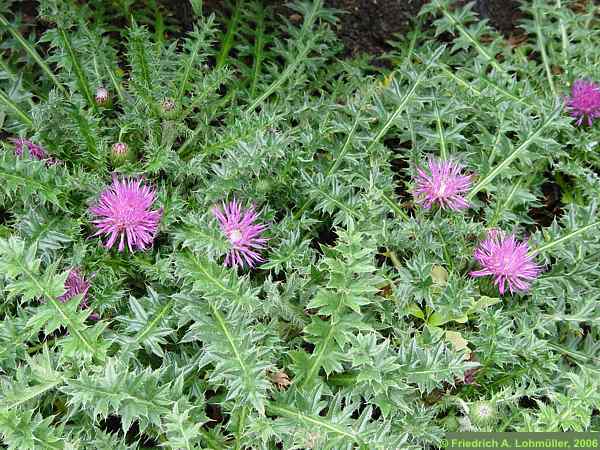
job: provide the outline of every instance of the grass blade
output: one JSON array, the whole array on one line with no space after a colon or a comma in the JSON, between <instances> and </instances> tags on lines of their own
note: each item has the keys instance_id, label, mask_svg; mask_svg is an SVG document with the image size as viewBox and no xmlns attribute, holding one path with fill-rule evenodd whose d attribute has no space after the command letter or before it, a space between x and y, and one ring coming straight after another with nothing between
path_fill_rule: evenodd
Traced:
<instances>
[{"instance_id":1,"label":"grass blade","mask_svg":"<svg viewBox=\"0 0 600 450\"><path fill-rule=\"evenodd\" d=\"M31 44L8 22L4 16L0 14L0 25L4 26L9 32L19 43L31 57L49 77L60 91L66 94L67 92L56 76Z\"/></svg>"},{"instance_id":2,"label":"grass blade","mask_svg":"<svg viewBox=\"0 0 600 450\"><path fill-rule=\"evenodd\" d=\"M256 8L256 25L255 38L254 53L252 73L253 73L250 91L250 96L254 97L256 91L258 80L259 80L262 68L262 63L264 59L265 33L265 22L266 14L264 9L261 5Z\"/></svg>"},{"instance_id":3,"label":"grass blade","mask_svg":"<svg viewBox=\"0 0 600 450\"><path fill-rule=\"evenodd\" d=\"M434 104L434 109L436 121L436 125L438 133L440 146L441 156L441 160L447 160L448 156L446 140L441 119L441 116L438 104L437 99L434 94L434 98L433 102Z\"/></svg>"}]
</instances>

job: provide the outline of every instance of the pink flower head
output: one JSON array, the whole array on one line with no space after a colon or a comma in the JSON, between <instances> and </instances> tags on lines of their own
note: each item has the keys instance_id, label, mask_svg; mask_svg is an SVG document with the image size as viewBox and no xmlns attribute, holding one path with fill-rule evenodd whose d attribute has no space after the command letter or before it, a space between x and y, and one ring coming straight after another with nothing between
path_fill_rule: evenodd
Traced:
<instances>
[{"instance_id":1,"label":"pink flower head","mask_svg":"<svg viewBox=\"0 0 600 450\"><path fill-rule=\"evenodd\" d=\"M23 157L25 147L27 148L29 155L35 159L39 160L43 160L47 158L47 154L43 147L33 143L32 141L22 138L18 138L13 140L15 146L14 153L19 157Z\"/></svg>"},{"instance_id":2,"label":"pink flower head","mask_svg":"<svg viewBox=\"0 0 600 450\"><path fill-rule=\"evenodd\" d=\"M474 277L480 277L490 275L494 277L494 283L499 289L500 295L504 294L506 284L510 293L527 291L531 283L541 273L541 268L534 262L532 256L528 255L529 248L527 243L517 241L514 234L507 236L497 230L490 230L486 239L481 242L474 252L474 258L481 265L482 269L477 271L473 271L469 274Z\"/></svg>"},{"instance_id":3,"label":"pink flower head","mask_svg":"<svg viewBox=\"0 0 600 450\"><path fill-rule=\"evenodd\" d=\"M88 291L91 285L89 281L84 278L78 268L71 269L65 282L65 286L66 292L57 299L64 303L77 295L82 294L83 296L79 306L82 309L88 309L88 302L87 297ZM89 317L96 321L99 317L95 312Z\"/></svg>"},{"instance_id":4,"label":"pink flower head","mask_svg":"<svg viewBox=\"0 0 600 450\"><path fill-rule=\"evenodd\" d=\"M588 125L591 126L594 119L600 117L600 86L593 82L582 80L576 80L573 84L571 97L567 97L567 106L573 117L578 119L576 123L579 125L587 118Z\"/></svg>"},{"instance_id":5,"label":"pink flower head","mask_svg":"<svg viewBox=\"0 0 600 450\"><path fill-rule=\"evenodd\" d=\"M437 160L430 156L428 159L428 172L421 168L417 168L416 185L413 194L417 203L428 209L436 203L442 208L448 208L454 210L466 209L469 205L467 201L463 196L469 191L471 184L471 175L462 175L462 165L455 162Z\"/></svg>"},{"instance_id":6,"label":"pink flower head","mask_svg":"<svg viewBox=\"0 0 600 450\"><path fill-rule=\"evenodd\" d=\"M255 223L259 215L255 210L254 206L243 210L240 205L235 199L227 204L223 203L223 208L214 207L212 211L215 217L218 219L221 230L227 237L231 247L225 258L224 265L231 267L237 267L246 264L250 267L254 267L256 263L264 261L257 250L263 249L267 239L260 237L261 233L267 228L266 225Z\"/></svg>"},{"instance_id":7,"label":"pink flower head","mask_svg":"<svg viewBox=\"0 0 600 450\"><path fill-rule=\"evenodd\" d=\"M144 250L151 245L155 237L162 214L162 208L158 210L149 210L156 198L155 191L151 188L142 184L142 180L119 180L114 176L112 184L103 191L97 203L90 208L90 212L98 218L92 222L98 229L94 236L105 234L109 237L104 247L111 248L119 238L118 252L123 251L126 239L129 250L133 252L135 248Z\"/></svg>"}]
</instances>

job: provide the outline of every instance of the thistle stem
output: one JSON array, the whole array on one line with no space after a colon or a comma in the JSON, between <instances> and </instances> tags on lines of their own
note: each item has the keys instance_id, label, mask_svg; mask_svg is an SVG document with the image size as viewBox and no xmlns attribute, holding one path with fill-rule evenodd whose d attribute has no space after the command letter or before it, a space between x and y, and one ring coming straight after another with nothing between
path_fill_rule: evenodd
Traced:
<instances>
[{"instance_id":1,"label":"thistle stem","mask_svg":"<svg viewBox=\"0 0 600 450\"><path fill-rule=\"evenodd\" d=\"M470 201L474 198L477 193L483 189L489 184L505 169L526 149L532 144L545 129L552 124L559 115L562 109L562 106L558 106L551 114L547 116L545 120L516 148L499 164L487 175L476 184L467 195L466 199Z\"/></svg>"},{"instance_id":2,"label":"thistle stem","mask_svg":"<svg viewBox=\"0 0 600 450\"><path fill-rule=\"evenodd\" d=\"M389 257L393 264L396 269L400 269L402 268L402 264L396 253L394 251L388 250L389 251L385 252L385 256Z\"/></svg>"},{"instance_id":3,"label":"thistle stem","mask_svg":"<svg viewBox=\"0 0 600 450\"><path fill-rule=\"evenodd\" d=\"M585 232L598 225L600 225L600 221L597 221L591 224L590 224L571 232L566 235L562 237L552 241L540 247L529 252L528 256L532 257L538 254L548 250L555 246L564 242Z\"/></svg>"},{"instance_id":4,"label":"thistle stem","mask_svg":"<svg viewBox=\"0 0 600 450\"><path fill-rule=\"evenodd\" d=\"M448 159L448 154L445 136L443 128L442 120L441 119L441 115L436 97L434 95L434 100L433 100L437 131L438 131L439 140L441 156L441 159L445 161Z\"/></svg>"},{"instance_id":5,"label":"thistle stem","mask_svg":"<svg viewBox=\"0 0 600 450\"><path fill-rule=\"evenodd\" d=\"M553 77L547 52L546 47L544 35L541 26L540 12L537 6L534 6L534 18L537 37L538 41L538 45L542 58L543 63L547 77L550 88L554 97L558 96L557 95L556 89L554 84Z\"/></svg>"}]
</instances>

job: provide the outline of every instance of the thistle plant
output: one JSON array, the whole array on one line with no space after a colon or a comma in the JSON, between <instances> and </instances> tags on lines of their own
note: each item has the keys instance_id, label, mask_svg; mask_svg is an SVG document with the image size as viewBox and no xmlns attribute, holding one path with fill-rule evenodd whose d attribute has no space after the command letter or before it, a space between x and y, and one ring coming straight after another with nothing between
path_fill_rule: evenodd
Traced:
<instances>
[{"instance_id":1,"label":"thistle plant","mask_svg":"<svg viewBox=\"0 0 600 450\"><path fill-rule=\"evenodd\" d=\"M32 142L32 141L22 138L17 138L13 140L14 148L14 153L19 157L23 157L27 155L31 158L42 160L46 158L47 154L43 147Z\"/></svg>"},{"instance_id":2,"label":"thistle plant","mask_svg":"<svg viewBox=\"0 0 600 450\"><path fill-rule=\"evenodd\" d=\"M443 208L448 208L454 210L467 209L469 205L464 197L471 187L471 176L462 174L462 167L457 163L450 161L438 161L429 157L427 171L422 168L417 169L416 187L414 191L415 201L428 209L433 205L436 204Z\"/></svg>"},{"instance_id":3,"label":"thistle plant","mask_svg":"<svg viewBox=\"0 0 600 450\"><path fill-rule=\"evenodd\" d=\"M120 161L125 160L129 152L129 148L127 144L122 142L117 142L112 145L111 150L111 155L116 161Z\"/></svg>"},{"instance_id":4,"label":"thistle plant","mask_svg":"<svg viewBox=\"0 0 600 450\"><path fill-rule=\"evenodd\" d=\"M541 271L540 267L532 260L527 243L517 241L514 235L505 236L497 230L491 230L485 240L480 243L474 253L474 258L482 267L481 269L470 273L472 277L494 276L494 283L502 296L508 288L511 293L518 292L526 292L529 288L531 282L537 278Z\"/></svg>"},{"instance_id":5,"label":"thistle plant","mask_svg":"<svg viewBox=\"0 0 600 450\"><path fill-rule=\"evenodd\" d=\"M157 232L158 226L162 213L162 209L156 210L150 209L155 199L155 191L140 180L127 179L121 180L114 178L111 185L102 192L97 203L90 207L89 212L95 216L93 223L97 229L95 236L104 235L108 236L105 246L110 249L118 240L118 252L123 251L126 244L130 251L143 250L150 246Z\"/></svg>"},{"instance_id":6,"label":"thistle plant","mask_svg":"<svg viewBox=\"0 0 600 450\"><path fill-rule=\"evenodd\" d=\"M103 87L98 87L95 94L95 99L96 103L100 105L104 105L108 103L110 94L109 93L107 89Z\"/></svg>"},{"instance_id":7,"label":"thistle plant","mask_svg":"<svg viewBox=\"0 0 600 450\"><path fill-rule=\"evenodd\" d=\"M80 269L76 268L72 268L69 272L65 284L65 293L58 297L58 300L64 303L78 296L81 296L79 307L83 309L88 309L88 292L91 285L90 281L85 278ZM95 313L90 315L91 319L97 320L99 316Z\"/></svg>"},{"instance_id":8,"label":"thistle plant","mask_svg":"<svg viewBox=\"0 0 600 450\"><path fill-rule=\"evenodd\" d=\"M600 117L600 85L584 80L577 80L573 83L571 96L567 100L567 106L571 112L572 116L577 119L577 125L581 125L584 121L591 127L594 119Z\"/></svg>"},{"instance_id":9,"label":"thistle plant","mask_svg":"<svg viewBox=\"0 0 600 450\"><path fill-rule=\"evenodd\" d=\"M364 58L346 59L334 31L337 15L317 0L292 4L293 22L257 2L233 2L226 16L206 16L199 1L191 2L195 16L191 31L178 30L159 3L129 10L130 2L76 2L41 0L37 11L44 27L34 27L0 5L0 123L2 127L0 150L0 436L10 449L90 448L333 449L434 448L449 430L540 431L599 430L600 381L596 375L600 348L598 199L600 188L595 89L576 80L599 83L598 19L593 8L538 0L525 3L519 45L513 45L474 13L447 0L428 1L407 38L392 44L384 66L374 70Z\"/></svg>"},{"instance_id":10,"label":"thistle plant","mask_svg":"<svg viewBox=\"0 0 600 450\"><path fill-rule=\"evenodd\" d=\"M264 261L259 253L265 246L267 239L260 237L262 233L266 228L266 225L254 223L259 218L253 206L247 209L243 209L235 199L225 205L224 203L222 208L214 207L212 211L214 216L218 219L221 230L225 235L229 241L230 249L225 258L224 264L227 266L232 266L236 267L246 265L252 267L257 263Z\"/></svg>"}]
</instances>

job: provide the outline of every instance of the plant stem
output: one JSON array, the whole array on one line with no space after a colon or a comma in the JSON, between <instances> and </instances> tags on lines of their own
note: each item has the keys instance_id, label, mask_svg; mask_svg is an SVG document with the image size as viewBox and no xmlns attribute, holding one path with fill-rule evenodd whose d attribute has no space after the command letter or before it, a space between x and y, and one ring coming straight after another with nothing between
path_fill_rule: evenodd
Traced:
<instances>
[{"instance_id":1,"label":"plant stem","mask_svg":"<svg viewBox=\"0 0 600 450\"><path fill-rule=\"evenodd\" d=\"M521 178L515 183L502 207L497 207L495 211L491 221L487 227L494 228L500 218L500 213L506 208L507 208L516 192L519 188L522 182Z\"/></svg>"},{"instance_id":2,"label":"plant stem","mask_svg":"<svg viewBox=\"0 0 600 450\"><path fill-rule=\"evenodd\" d=\"M434 94L434 101L433 99L434 106L434 110L436 118L436 124L439 137L440 146L441 154L441 159L444 161L448 159L447 148L445 136L441 119L441 117L437 99Z\"/></svg>"},{"instance_id":3,"label":"plant stem","mask_svg":"<svg viewBox=\"0 0 600 450\"><path fill-rule=\"evenodd\" d=\"M235 35L238 30L238 25L241 16L242 2L241 0L237 0L236 4L235 4L233 13L226 27L227 31L222 44L221 50L216 59L216 68L218 69L222 67L226 64L231 48L233 47Z\"/></svg>"},{"instance_id":4,"label":"plant stem","mask_svg":"<svg viewBox=\"0 0 600 450\"><path fill-rule=\"evenodd\" d=\"M396 269L401 269L402 265L402 264L396 253L393 251L389 250L384 254L389 257L393 264Z\"/></svg>"},{"instance_id":5,"label":"plant stem","mask_svg":"<svg viewBox=\"0 0 600 450\"><path fill-rule=\"evenodd\" d=\"M19 108L19 106L9 98L10 97L0 89L0 101L6 105L8 109L12 110L23 124L29 128L33 128L33 121L26 112Z\"/></svg>"},{"instance_id":6,"label":"plant stem","mask_svg":"<svg viewBox=\"0 0 600 450\"><path fill-rule=\"evenodd\" d=\"M473 187L466 197L467 200L471 200L475 195L491 182L507 167L516 159L519 154L529 146L554 120L559 114L562 108L559 107L554 110L534 132L530 134L524 142L518 147L503 161L497 166L486 176Z\"/></svg>"},{"instance_id":7,"label":"plant stem","mask_svg":"<svg viewBox=\"0 0 600 450\"><path fill-rule=\"evenodd\" d=\"M534 8L534 13L535 25L538 43L538 45L541 55L543 63L548 80L550 88L554 97L557 95L553 80L553 76L551 70L548 56L546 50L545 45L545 41L540 21L540 14L539 10L536 5Z\"/></svg>"},{"instance_id":8,"label":"plant stem","mask_svg":"<svg viewBox=\"0 0 600 450\"><path fill-rule=\"evenodd\" d=\"M243 406L239 414L237 426L236 435L235 450L239 450L242 448L241 446L246 417L248 412L247 406Z\"/></svg>"},{"instance_id":9,"label":"plant stem","mask_svg":"<svg viewBox=\"0 0 600 450\"><path fill-rule=\"evenodd\" d=\"M305 18L299 37L297 46L298 52L294 59L260 96L253 101L251 105L246 108L244 112L249 113L253 111L265 100L285 83L305 61L307 56L314 47L315 40L317 35L316 33L311 33L312 29L322 5L322 0L318 0L313 3L312 8ZM304 40L308 35L308 40Z\"/></svg>"},{"instance_id":10,"label":"plant stem","mask_svg":"<svg viewBox=\"0 0 600 450\"><path fill-rule=\"evenodd\" d=\"M58 28L58 33L61 39L64 48L69 58L73 70L75 74L79 90L86 100L89 106L96 112L97 109L93 94L85 73L73 48L68 34L66 29Z\"/></svg>"},{"instance_id":11,"label":"plant stem","mask_svg":"<svg viewBox=\"0 0 600 450\"><path fill-rule=\"evenodd\" d=\"M563 70L565 71L565 75L569 73L568 54L568 48L569 44L566 27L562 17L559 17L559 27L561 35L562 54L563 60ZM562 6L562 0L556 0L556 10L561 12Z\"/></svg>"},{"instance_id":12,"label":"plant stem","mask_svg":"<svg viewBox=\"0 0 600 450\"><path fill-rule=\"evenodd\" d=\"M595 226L600 225L600 221L593 222L595 223L590 224L571 232L564 236L548 243L540 247L529 252L529 256L533 257L538 254L548 250L555 246L564 242L587 231Z\"/></svg>"},{"instance_id":13,"label":"plant stem","mask_svg":"<svg viewBox=\"0 0 600 450\"><path fill-rule=\"evenodd\" d=\"M498 72L506 76L506 71L500 65L493 56L489 54L486 50L472 34L464 27L462 23L451 14L446 7L438 3L441 9L443 14L473 46Z\"/></svg>"},{"instance_id":14,"label":"plant stem","mask_svg":"<svg viewBox=\"0 0 600 450\"><path fill-rule=\"evenodd\" d=\"M67 91L34 47L8 22L4 16L0 15L0 25L6 28L9 32L48 76L62 93L66 95Z\"/></svg>"},{"instance_id":15,"label":"plant stem","mask_svg":"<svg viewBox=\"0 0 600 450\"><path fill-rule=\"evenodd\" d=\"M250 90L250 97L254 98L259 79L262 71L262 63L265 58L264 54L265 38L265 26L266 12L262 7L257 8L254 50L253 64L252 73L253 73Z\"/></svg>"},{"instance_id":16,"label":"plant stem","mask_svg":"<svg viewBox=\"0 0 600 450\"><path fill-rule=\"evenodd\" d=\"M397 107L389 117L376 135L367 147L365 153L369 155L374 146L385 136L389 128L396 122L398 117L403 111L408 102L412 97L420 84L424 79L430 68L445 50L445 46L440 46L434 53L421 73L417 77L415 81L407 92L400 101Z\"/></svg>"},{"instance_id":17,"label":"plant stem","mask_svg":"<svg viewBox=\"0 0 600 450\"><path fill-rule=\"evenodd\" d=\"M457 75L446 65L440 62L437 66L439 68L447 75L455 81L461 86L472 91L475 95L480 96L482 95L481 91L480 91L475 88L468 82L461 78Z\"/></svg>"}]
</instances>

